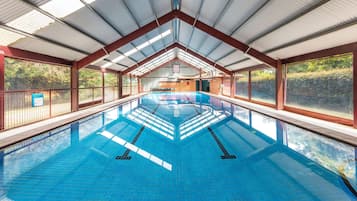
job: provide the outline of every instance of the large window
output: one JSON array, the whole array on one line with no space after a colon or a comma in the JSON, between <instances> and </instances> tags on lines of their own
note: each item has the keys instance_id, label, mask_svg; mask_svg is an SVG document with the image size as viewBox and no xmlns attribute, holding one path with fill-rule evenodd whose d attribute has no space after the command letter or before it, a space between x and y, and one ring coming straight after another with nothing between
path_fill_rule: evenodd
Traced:
<instances>
[{"instance_id":1,"label":"large window","mask_svg":"<svg viewBox=\"0 0 357 201\"><path fill-rule=\"evenodd\" d=\"M70 73L70 67L34 62L10 58L5 58L5 128L10 128L37 121L61 114L71 112ZM35 105L35 100L39 101Z\"/></svg>"},{"instance_id":2,"label":"large window","mask_svg":"<svg viewBox=\"0 0 357 201\"><path fill-rule=\"evenodd\" d=\"M102 72L97 70L85 68L83 68L79 70L79 104L84 104L94 102L98 102L102 100Z\"/></svg>"},{"instance_id":3,"label":"large window","mask_svg":"<svg viewBox=\"0 0 357 201\"><path fill-rule=\"evenodd\" d=\"M251 95L252 95L251 99L254 100L275 104L276 85L275 76L276 78L275 69L273 68L265 68L267 69L262 69L251 71Z\"/></svg>"},{"instance_id":4,"label":"large window","mask_svg":"<svg viewBox=\"0 0 357 201\"><path fill-rule=\"evenodd\" d=\"M238 96L246 98L248 98L248 88L249 76L249 72L247 71L243 71L245 72L239 72L239 73L235 75L235 86L236 84L235 91L235 95Z\"/></svg>"},{"instance_id":5,"label":"large window","mask_svg":"<svg viewBox=\"0 0 357 201\"><path fill-rule=\"evenodd\" d=\"M128 75L123 75L122 78L122 94L123 96L130 95L130 76Z\"/></svg>"},{"instance_id":6,"label":"large window","mask_svg":"<svg viewBox=\"0 0 357 201\"><path fill-rule=\"evenodd\" d=\"M117 74L113 73L105 73L104 76L104 102L107 102L112 101L116 99L118 99L118 79Z\"/></svg>"},{"instance_id":7,"label":"large window","mask_svg":"<svg viewBox=\"0 0 357 201\"><path fill-rule=\"evenodd\" d=\"M352 54L345 54L325 58L306 61L287 65L287 78L286 101L286 105L320 113L327 114L344 118L352 119L353 107L353 95L352 64Z\"/></svg>"},{"instance_id":8,"label":"large window","mask_svg":"<svg viewBox=\"0 0 357 201\"><path fill-rule=\"evenodd\" d=\"M138 78L136 77L132 77L131 79L132 83L131 84L131 88L132 94L131 95L139 94L138 93Z\"/></svg>"},{"instance_id":9,"label":"large window","mask_svg":"<svg viewBox=\"0 0 357 201\"><path fill-rule=\"evenodd\" d=\"M224 96L225 95L230 96L230 91L231 93L230 87L231 89L230 85L231 86L230 82L230 78L228 77L229 78L225 77L227 78L223 78L223 88L222 92Z\"/></svg>"}]
</instances>

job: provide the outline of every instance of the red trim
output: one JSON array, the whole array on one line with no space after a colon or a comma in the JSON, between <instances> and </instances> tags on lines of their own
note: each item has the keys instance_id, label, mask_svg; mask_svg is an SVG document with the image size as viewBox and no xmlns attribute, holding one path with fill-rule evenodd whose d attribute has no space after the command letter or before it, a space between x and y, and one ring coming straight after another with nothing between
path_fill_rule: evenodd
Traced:
<instances>
[{"instance_id":1,"label":"red trim","mask_svg":"<svg viewBox=\"0 0 357 201\"><path fill-rule=\"evenodd\" d=\"M101 71L102 81L102 103L105 103L105 99L104 101L105 95L105 79L104 81L105 78L103 70Z\"/></svg>"},{"instance_id":2,"label":"red trim","mask_svg":"<svg viewBox=\"0 0 357 201\"><path fill-rule=\"evenodd\" d=\"M37 62L46 63L52 64L61 65L71 66L73 62L68 60L63 59L42 54L37 53L19 49L11 47L4 46L0 46L0 54L4 54L5 57L9 57L19 59Z\"/></svg>"},{"instance_id":3,"label":"red trim","mask_svg":"<svg viewBox=\"0 0 357 201\"><path fill-rule=\"evenodd\" d=\"M71 108L72 112L77 111L78 111L79 107L78 91L78 74L77 63L75 62L71 69Z\"/></svg>"},{"instance_id":4,"label":"red trim","mask_svg":"<svg viewBox=\"0 0 357 201\"><path fill-rule=\"evenodd\" d=\"M252 99L252 100L249 101L252 103L253 103L266 106L273 108L276 108L276 105L271 103L264 102Z\"/></svg>"},{"instance_id":5,"label":"red trim","mask_svg":"<svg viewBox=\"0 0 357 201\"><path fill-rule=\"evenodd\" d=\"M0 130L3 130L5 127L5 113L4 109L5 103L5 97L4 93L5 89L5 60L4 55L0 54Z\"/></svg>"},{"instance_id":6,"label":"red trim","mask_svg":"<svg viewBox=\"0 0 357 201\"><path fill-rule=\"evenodd\" d=\"M283 66L280 60L278 60L278 65L276 69L276 109L278 110L282 110L284 107L284 89L283 70Z\"/></svg>"},{"instance_id":7,"label":"red trim","mask_svg":"<svg viewBox=\"0 0 357 201\"><path fill-rule=\"evenodd\" d=\"M353 127L356 128L357 128L357 51L354 51L353 54L353 120Z\"/></svg>"},{"instance_id":8,"label":"red trim","mask_svg":"<svg viewBox=\"0 0 357 201\"><path fill-rule=\"evenodd\" d=\"M251 80L251 71L248 71L248 100L250 101L252 96L251 89L252 89Z\"/></svg>"},{"instance_id":9,"label":"red trim","mask_svg":"<svg viewBox=\"0 0 357 201\"><path fill-rule=\"evenodd\" d=\"M79 69L86 66L102 57L107 55L107 53L110 53L125 45L138 38L144 35L158 27L158 26L166 23L174 19L177 11L172 11L167 14L153 21L123 37L117 40L101 49L100 49L84 58L78 61L78 67Z\"/></svg>"},{"instance_id":10,"label":"red trim","mask_svg":"<svg viewBox=\"0 0 357 201\"><path fill-rule=\"evenodd\" d=\"M233 75L231 75L230 78L230 97L233 98L234 97L235 89L234 91L235 87L235 83L234 82L235 80Z\"/></svg>"},{"instance_id":11,"label":"red trim","mask_svg":"<svg viewBox=\"0 0 357 201\"><path fill-rule=\"evenodd\" d=\"M81 109L91 106L95 105L102 104L103 100L99 100L90 102L87 103L79 104L79 109Z\"/></svg>"},{"instance_id":12,"label":"red trim","mask_svg":"<svg viewBox=\"0 0 357 201\"><path fill-rule=\"evenodd\" d=\"M121 72L119 72L117 73L118 85L118 98L121 99L122 97L122 76Z\"/></svg>"},{"instance_id":13,"label":"red trim","mask_svg":"<svg viewBox=\"0 0 357 201\"><path fill-rule=\"evenodd\" d=\"M249 102L249 99L244 97L242 97L235 95L234 98L237 99Z\"/></svg>"},{"instance_id":14,"label":"red trim","mask_svg":"<svg viewBox=\"0 0 357 201\"><path fill-rule=\"evenodd\" d=\"M303 61L320 58L326 57L334 55L343 54L352 52L357 51L357 42L353 43L352 43L335 47L322 50L309 53L292 57L284 59L282 61L283 64L298 62Z\"/></svg>"},{"instance_id":15,"label":"red trim","mask_svg":"<svg viewBox=\"0 0 357 201\"><path fill-rule=\"evenodd\" d=\"M284 108L285 111L293 112L294 113L301 114L305 116L311 117L328 121L341 124L352 126L353 124L353 120L341 118L339 117L328 115L319 113L297 108L288 106L285 105Z\"/></svg>"},{"instance_id":16,"label":"red trim","mask_svg":"<svg viewBox=\"0 0 357 201\"><path fill-rule=\"evenodd\" d=\"M251 56L252 56L265 63L271 66L275 67L277 66L277 62L276 60L257 50L248 46L240 41L239 41L228 35L227 35L220 31L196 19L180 11L179 10L177 17L181 20L193 26L226 43L227 44L232 46Z\"/></svg>"}]
</instances>

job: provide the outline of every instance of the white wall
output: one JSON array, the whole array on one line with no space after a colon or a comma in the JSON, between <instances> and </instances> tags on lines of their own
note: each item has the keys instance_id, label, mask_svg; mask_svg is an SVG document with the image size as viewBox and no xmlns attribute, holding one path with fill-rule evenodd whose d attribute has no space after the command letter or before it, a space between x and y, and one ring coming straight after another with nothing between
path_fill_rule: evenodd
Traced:
<instances>
[{"instance_id":1,"label":"white wall","mask_svg":"<svg viewBox=\"0 0 357 201\"><path fill-rule=\"evenodd\" d=\"M174 79L169 79L169 77L193 77L199 75L199 71L198 70L191 67L185 66L187 65L180 64L180 73L174 74L173 75L172 65L168 65L159 69L155 70L142 78L141 79L141 84L144 91L148 91L152 88L158 88L159 86L160 81L167 81L172 80Z\"/></svg>"}]
</instances>

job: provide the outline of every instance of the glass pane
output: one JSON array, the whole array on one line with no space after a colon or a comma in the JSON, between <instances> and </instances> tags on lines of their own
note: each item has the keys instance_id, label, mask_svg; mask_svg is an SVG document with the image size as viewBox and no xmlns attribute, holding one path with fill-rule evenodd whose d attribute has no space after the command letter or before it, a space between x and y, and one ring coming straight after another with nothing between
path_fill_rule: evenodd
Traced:
<instances>
[{"instance_id":1,"label":"glass pane","mask_svg":"<svg viewBox=\"0 0 357 201\"><path fill-rule=\"evenodd\" d=\"M352 119L353 107L353 95L352 64L352 54L346 54L344 55L338 55L331 57L306 61L297 63L289 64L287 67L287 86L286 105L296 107L307 110L320 113L327 114L344 118Z\"/></svg>"},{"instance_id":2,"label":"glass pane","mask_svg":"<svg viewBox=\"0 0 357 201\"><path fill-rule=\"evenodd\" d=\"M122 77L122 95L129 95L130 93L130 76L124 75Z\"/></svg>"},{"instance_id":3,"label":"glass pane","mask_svg":"<svg viewBox=\"0 0 357 201\"><path fill-rule=\"evenodd\" d=\"M18 59L6 58L5 61L5 90L17 90L40 89L70 89L70 69L69 67L53 65L49 64L41 63L37 63Z\"/></svg>"},{"instance_id":4,"label":"glass pane","mask_svg":"<svg viewBox=\"0 0 357 201\"><path fill-rule=\"evenodd\" d=\"M83 88L98 87L102 87L102 76L100 71L92 69L84 68L83 68L79 70L79 88Z\"/></svg>"},{"instance_id":5,"label":"glass pane","mask_svg":"<svg viewBox=\"0 0 357 201\"><path fill-rule=\"evenodd\" d=\"M241 72L237 75L235 77L236 86L235 90L235 95L243 97L248 98L248 88L249 76L249 72L247 71L243 71L245 72Z\"/></svg>"},{"instance_id":6,"label":"glass pane","mask_svg":"<svg viewBox=\"0 0 357 201\"><path fill-rule=\"evenodd\" d=\"M112 86L114 86L112 87L118 86L118 82L117 75L114 73L105 73L104 76L104 83L105 87Z\"/></svg>"},{"instance_id":7,"label":"glass pane","mask_svg":"<svg viewBox=\"0 0 357 201\"><path fill-rule=\"evenodd\" d=\"M275 69L271 68L266 68L268 69L264 69L256 70L251 72L251 81L252 99L255 100L275 104L276 85L275 76L276 78Z\"/></svg>"},{"instance_id":8,"label":"glass pane","mask_svg":"<svg viewBox=\"0 0 357 201\"><path fill-rule=\"evenodd\" d=\"M131 84L132 90L132 95L138 94L138 79L136 77L132 77L132 86Z\"/></svg>"}]
</instances>

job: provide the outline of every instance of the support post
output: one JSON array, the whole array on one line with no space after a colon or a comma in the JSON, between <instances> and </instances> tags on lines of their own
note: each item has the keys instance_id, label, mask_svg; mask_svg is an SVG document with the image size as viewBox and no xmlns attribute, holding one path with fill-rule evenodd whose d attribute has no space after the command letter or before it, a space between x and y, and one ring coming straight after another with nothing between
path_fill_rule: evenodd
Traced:
<instances>
[{"instance_id":1,"label":"support post","mask_svg":"<svg viewBox=\"0 0 357 201\"><path fill-rule=\"evenodd\" d=\"M200 69L199 80L199 91L202 91L202 69Z\"/></svg>"},{"instance_id":2,"label":"support post","mask_svg":"<svg viewBox=\"0 0 357 201\"><path fill-rule=\"evenodd\" d=\"M78 92L79 94L78 83L78 71L77 64L76 62L72 65L71 72L71 108L72 112L78 111L79 105Z\"/></svg>"},{"instance_id":3,"label":"support post","mask_svg":"<svg viewBox=\"0 0 357 201\"><path fill-rule=\"evenodd\" d=\"M102 104L105 103L105 99L104 101L105 97L105 82L104 78L105 80L104 76L105 78L104 73L104 69L101 70L102 82Z\"/></svg>"},{"instance_id":4,"label":"support post","mask_svg":"<svg viewBox=\"0 0 357 201\"><path fill-rule=\"evenodd\" d=\"M130 91L129 95L132 95L132 76L133 75L129 74L130 86Z\"/></svg>"},{"instance_id":5,"label":"support post","mask_svg":"<svg viewBox=\"0 0 357 201\"><path fill-rule=\"evenodd\" d=\"M142 93L141 92L141 80L138 76L137 78L138 86L138 94Z\"/></svg>"},{"instance_id":6,"label":"support post","mask_svg":"<svg viewBox=\"0 0 357 201\"><path fill-rule=\"evenodd\" d=\"M3 52L0 52L0 130L3 130L5 127L5 91L5 58Z\"/></svg>"},{"instance_id":7,"label":"support post","mask_svg":"<svg viewBox=\"0 0 357 201\"><path fill-rule=\"evenodd\" d=\"M276 109L278 110L282 110L284 107L284 83L283 70L283 66L281 60L278 60L278 64L276 70Z\"/></svg>"},{"instance_id":8,"label":"support post","mask_svg":"<svg viewBox=\"0 0 357 201\"><path fill-rule=\"evenodd\" d=\"M118 81L118 98L121 99L122 97L122 74L120 71L117 75Z\"/></svg>"},{"instance_id":9,"label":"support post","mask_svg":"<svg viewBox=\"0 0 357 201\"><path fill-rule=\"evenodd\" d=\"M356 128L357 128L357 51L354 51L353 54L353 127Z\"/></svg>"},{"instance_id":10,"label":"support post","mask_svg":"<svg viewBox=\"0 0 357 201\"><path fill-rule=\"evenodd\" d=\"M230 97L233 98L234 98L234 90L235 92L234 87L235 87L234 80L234 75L231 75L230 78Z\"/></svg>"},{"instance_id":11,"label":"support post","mask_svg":"<svg viewBox=\"0 0 357 201\"><path fill-rule=\"evenodd\" d=\"M248 71L248 100L251 101L251 95L252 97L251 88L252 90L251 83L251 71Z\"/></svg>"}]
</instances>

